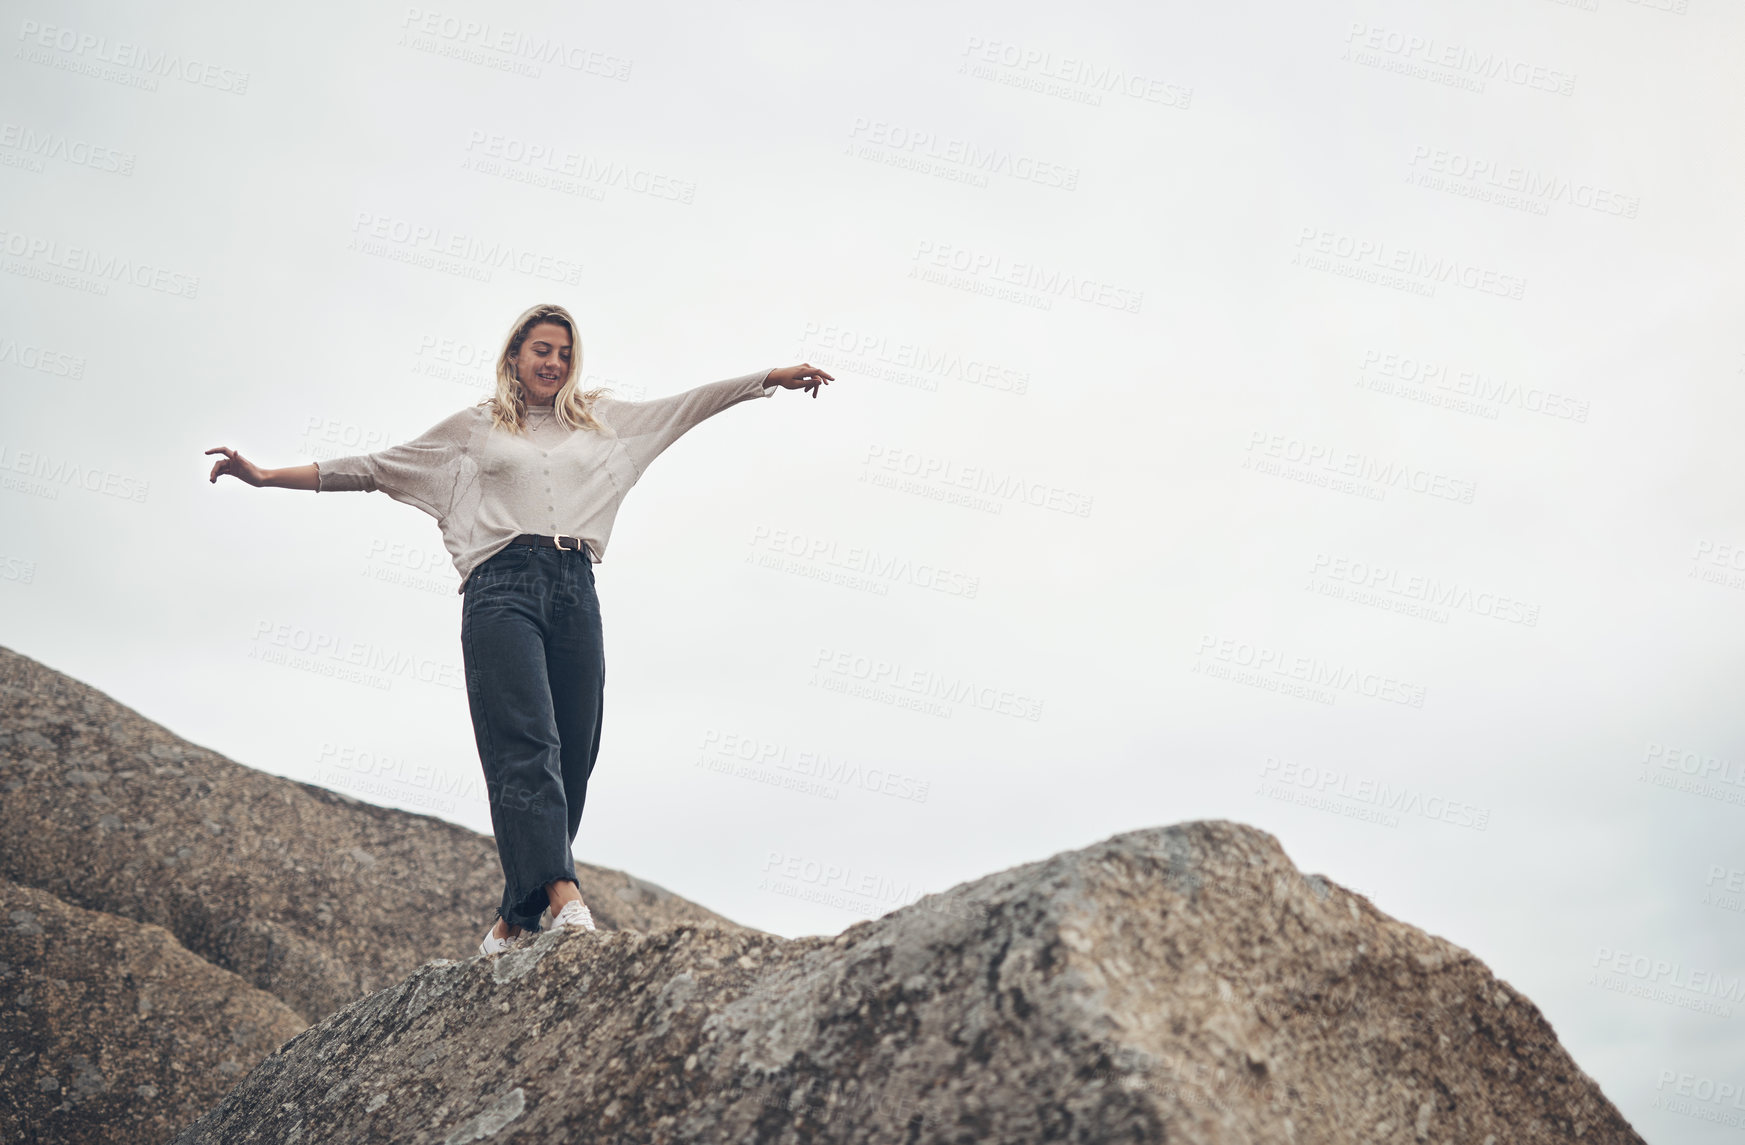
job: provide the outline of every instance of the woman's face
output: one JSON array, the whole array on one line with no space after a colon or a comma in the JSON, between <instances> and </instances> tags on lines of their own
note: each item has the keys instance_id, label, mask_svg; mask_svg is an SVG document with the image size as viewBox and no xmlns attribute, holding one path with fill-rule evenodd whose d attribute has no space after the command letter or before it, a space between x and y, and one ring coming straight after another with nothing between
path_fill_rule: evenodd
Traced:
<instances>
[{"instance_id":1,"label":"woman's face","mask_svg":"<svg viewBox=\"0 0 1745 1145\"><path fill-rule=\"evenodd\" d=\"M516 375L524 389L529 405L549 405L568 375L572 349L569 333L561 324L542 321L531 328L515 360Z\"/></svg>"}]
</instances>

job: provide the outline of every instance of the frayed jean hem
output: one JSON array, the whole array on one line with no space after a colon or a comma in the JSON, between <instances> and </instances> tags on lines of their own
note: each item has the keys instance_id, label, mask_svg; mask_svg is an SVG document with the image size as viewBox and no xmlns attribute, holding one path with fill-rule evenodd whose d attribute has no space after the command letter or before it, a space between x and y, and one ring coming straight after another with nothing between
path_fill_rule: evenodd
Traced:
<instances>
[{"instance_id":1,"label":"frayed jean hem","mask_svg":"<svg viewBox=\"0 0 1745 1145\"><path fill-rule=\"evenodd\" d=\"M518 904L521 910L498 908L496 917L501 918L510 926L518 926L525 930L537 933L540 914L549 907L548 887L552 882L568 881L576 884L579 891L579 883L572 868L567 870L561 870L537 883L534 890L522 896Z\"/></svg>"}]
</instances>

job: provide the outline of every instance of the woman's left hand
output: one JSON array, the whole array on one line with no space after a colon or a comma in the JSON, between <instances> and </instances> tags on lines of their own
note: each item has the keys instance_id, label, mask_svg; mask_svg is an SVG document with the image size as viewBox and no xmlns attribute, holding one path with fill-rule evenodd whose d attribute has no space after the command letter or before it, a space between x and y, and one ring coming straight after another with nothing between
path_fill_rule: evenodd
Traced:
<instances>
[{"instance_id":1,"label":"woman's left hand","mask_svg":"<svg viewBox=\"0 0 1745 1145\"><path fill-rule=\"evenodd\" d=\"M810 389L815 399L823 385L833 380L832 375L807 363L795 366L772 369L768 376L768 381L788 389Z\"/></svg>"}]
</instances>

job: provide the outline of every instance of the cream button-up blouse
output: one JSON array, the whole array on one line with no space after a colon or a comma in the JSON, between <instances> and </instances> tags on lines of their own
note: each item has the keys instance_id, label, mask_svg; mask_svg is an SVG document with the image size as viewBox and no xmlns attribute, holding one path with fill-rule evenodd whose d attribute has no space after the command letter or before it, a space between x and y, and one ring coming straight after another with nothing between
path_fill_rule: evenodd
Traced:
<instances>
[{"instance_id":1,"label":"cream button-up blouse","mask_svg":"<svg viewBox=\"0 0 1745 1145\"><path fill-rule=\"evenodd\" d=\"M382 491L435 517L461 579L461 593L472 571L522 533L580 537L595 564L603 559L615 517L624 496L658 455L696 424L741 401L773 395L766 370L708 384L674 395L635 403L601 396L591 408L606 431L564 428L549 408L531 410L522 436L494 428L487 407L478 404L451 415L411 441L373 453L317 462L318 491Z\"/></svg>"}]
</instances>

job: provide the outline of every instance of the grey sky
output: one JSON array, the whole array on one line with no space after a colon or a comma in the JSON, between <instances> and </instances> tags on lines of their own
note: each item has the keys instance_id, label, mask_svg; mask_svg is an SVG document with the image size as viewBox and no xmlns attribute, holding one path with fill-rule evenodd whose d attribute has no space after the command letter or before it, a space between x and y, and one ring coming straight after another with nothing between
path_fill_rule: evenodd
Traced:
<instances>
[{"instance_id":1,"label":"grey sky","mask_svg":"<svg viewBox=\"0 0 1745 1145\"><path fill-rule=\"evenodd\" d=\"M1470 950L1539 1005L1576 1058L1650 1140L1731 1141L1745 1116L1720 1090L1745 1091L1745 729L1737 716L1745 615L1741 469L1740 9L1716 0L1432 0L1411 4L804 6L317 5L289 19L215 5L8 4L0 124L0 640L245 764L490 831L460 671L457 583L432 520L386 497L208 485L211 445L278 467L402 442L481 396L509 321L535 301L563 302L582 322L583 373L630 398L809 359L838 378L817 401L793 392L719 414L669 449L625 501L598 579L607 637L608 714L577 857L649 878L740 921L782 934L829 933L959 882L1137 827L1224 817L1273 831L1295 862Z\"/></svg>"}]
</instances>

